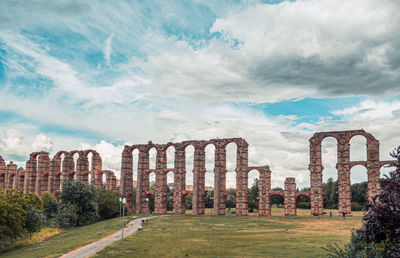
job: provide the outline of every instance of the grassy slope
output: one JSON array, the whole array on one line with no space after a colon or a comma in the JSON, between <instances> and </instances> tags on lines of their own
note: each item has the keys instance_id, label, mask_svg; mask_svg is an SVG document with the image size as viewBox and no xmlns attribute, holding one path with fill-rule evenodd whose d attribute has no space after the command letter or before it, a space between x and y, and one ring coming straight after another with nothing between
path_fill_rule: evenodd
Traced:
<instances>
[{"instance_id":1,"label":"grassy slope","mask_svg":"<svg viewBox=\"0 0 400 258\"><path fill-rule=\"evenodd\" d=\"M0 253L0 256L5 257L56 257L82 246L83 246L115 232L121 228L118 224L119 222L119 217L114 219L106 220L85 226L68 229L58 234L48 238L42 242L32 245L24 247L12 249L11 251ZM130 221L133 216L128 216L124 219L126 223Z\"/></svg>"},{"instance_id":2,"label":"grassy slope","mask_svg":"<svg viewBox=\"0 0 400 258\"><path fill-rule=\"evenodd\" d=\"M298 210L298 217L283 217L283 209L273 209L273 216L259 218L255 216L242 217L230 216L175 216L158 218L145 223L143 231L132 235L126 238L123 243L117 242L111 245L99 253L96 257L132 257L164 257L201 256L222 257L235 256L239 257L246 256L281 257L315 257L324 256L325 252L321 247L325 247L328 241L335 241L342 245L349 240L351 229L361 226L361 212L353 212L353 217L344 220L336 215L331 218L327 215L320 218L308 216L310 210ZM333 211L335 215L338 211Z\"/></svg>"}]
</instances>

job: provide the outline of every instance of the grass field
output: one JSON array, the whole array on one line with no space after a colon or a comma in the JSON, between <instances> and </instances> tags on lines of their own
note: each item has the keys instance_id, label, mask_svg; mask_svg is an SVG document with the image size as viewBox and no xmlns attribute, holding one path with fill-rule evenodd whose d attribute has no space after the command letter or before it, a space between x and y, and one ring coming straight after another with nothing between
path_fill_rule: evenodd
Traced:
<instances>
[{"instance_id":1,"label":"grass field","mask_svg":"<svg viewBox=\"0 0 400 258\"><path fill-rule=\"evenodd\" d=\"M197 216L169 216L155 219L145 223L142 231L125 238L124 243L116 242L99 253L95 257L181 257L186 256L197 257L201 256L216 257L241 257L245 256L256 257L323 257L327 253L320 247L325 247L329 241L336 241L340 246L349 241L349 237L353 228L360 228L362 212L353 212L353 216L345 220L337 215L337 210L333 210L334 216L324 215L319 218L309 216L310 210L298 210L298 217L283 217L283 209L274 208L270 217L258 217L256 213L246 217L228 216L213 216L209 215ZM329 214L329 210L324 210Z\"/></svg>"},{"instance_id":2,"label":"grass field","mask_svg":"<svg viewBox=\"0 0 400 258\"><path fill-rule=\"evenodd\" d=\"M0 256L5 257L19 257L23 258L30 257L56 257L102 238L115 232L121 228L118 224L120 219L118 218L102 221L90 225L66 229L55 235L50 237L43 241L32 245L16 248L6 252L0 252ZM125 218L125 222L127 223L134 217L131 215ZM36 234L40 236L40 233Z\"/></svg>"}]
</instances>

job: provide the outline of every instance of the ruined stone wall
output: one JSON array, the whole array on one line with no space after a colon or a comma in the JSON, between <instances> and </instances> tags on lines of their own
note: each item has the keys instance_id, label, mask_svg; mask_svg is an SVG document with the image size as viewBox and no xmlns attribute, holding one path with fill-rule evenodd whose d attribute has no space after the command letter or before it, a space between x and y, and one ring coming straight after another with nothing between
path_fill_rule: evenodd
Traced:
<instances>
[{"instance_id":1,"label":"ruined stone wall","mask_svg":"<svg viewBox=\"0 0 400 258\"><path fill-rule=\"evenodd\" d=\"M334 137L337 141L337 162L336 167L338 171L338 195L339 215L345 214L350 217L351 211L350 171L353 166L358 165L362 165L367 168L368 180L368 198L371 199L381 192L379 180L380 176L380 170L381 166L395 162L396 161L379 161L379 141L373 135L362 130L355 130L351 131L346 131L324 132L315 133L310 140L310 162L309 167L310 173L311 215L323 215L322 174L323 170L321 152L321 143L324 138L329 137ZM357 135L361 135L365 137L367 142L367 161L350 161L350 139Z\"/></svg>"}]
</instances>

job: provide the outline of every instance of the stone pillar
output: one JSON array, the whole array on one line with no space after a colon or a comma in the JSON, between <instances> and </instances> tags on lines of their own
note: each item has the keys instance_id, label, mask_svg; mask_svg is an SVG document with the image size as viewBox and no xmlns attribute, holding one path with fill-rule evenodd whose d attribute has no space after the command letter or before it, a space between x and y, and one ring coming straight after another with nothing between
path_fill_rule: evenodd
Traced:
<instances>
[{"instance_id":1,"label":"stone pillar","mask_svg":"<svg viewBox=\"0 0 400 258\"><path fill-rule=\"evenodd\" d=\"M380 168L381 168L379 160L380 159L379 154L379 141L375 140L368 140L367 138L367 167L368 183L368 187L367 198L371 201L373 198L381 193L380 180Z\"/></svg>"},{"instance_id":2,"label":"stone pillar","mask_svg":"<svg viewBox=\"0 0 400 258\"><path fill-rule=\"evenodd\" d=\"M342 138L340 138L338 142L337 151L338 161L337 165L338 175L338 203L339 213L341 216L344 212L347 216L351 216L351 195L350 184L351 186L350 177L350 146L349 142Z\"/></svg>"},{"instance_id":3,"label":"stone pillar","mask_svg":"<svg viewBox=\"0 0 400 258\"><path fill-rule=\"evenodd\" d=\"M24 184L25 174L25 170L23 168L19 168L17 171L17 175L18 183L17 183L18 185L16 189L18 190L22 190L23 192L24 188Z\"/></svg>"},{"instance_id":4,"label":"stone pillar","mask_svg":"<svg viewBox=\"0 0 400 258\"><path fill-rule=\"evenodd\" d=\"M310 162L309 166L310 176L310 191L311 211L311 215L317 216L318 215L323 215L323 197L322 190L323 192L322 183L322 172L323 170L321 152L321 141L314 135L310 140Z\"/></svg>"},{"instance_id":5,"label":"stone pillar","mask_svg":"<svg viewBox=\"0 0 400 258\"><path fill-rule=\"evenodd\" d=\"M24 184L24 194L30 193L31 192L35 192L36 180L36 168L37 162L36 158L38 154L36 153L32 153L31 155L30 153L30 158L26 163L25 183Z\"/></svg>"},{"instance_id":6,"label":"stone pillar","mask_svg":"<svg viewBox=\"0 0 400 258\"><path fill-rule=\"evenodd\" d=\"M17 189L17 182L18 184L17 175L17 165L15 164L11 161L7 166L7 175L6 179L7 179L6 183L7 187L5 188L10 189Z\"/></svg>"},{"instance_id":7,"label":"stone pillar","mask_svg":"<svg viewBox=\"0 0 400 258\"><path fill-rule=\"evenodd\" d=\"M77 181L88 183L88 174L87 176L88 170L88 158L83 153L83 151L80 151L79 154L77 161L75 174L76 178L76 182Z\"/></svg>"},{"instance_id":8,"label":"stone pillar","mask_svg":"<svg viewBox=\"0 0 400 258\"><path fill-rule=\"evenodd\" d=\"M42 195L43 193L47 191L48 182L48 178L50 167L50 160L48 154L49 153L43 152L39 154L38 159L38 165L37 170L35 191L38 195Z\"/></svg>"},{"instance_id":9,"label":"stone pillar","mask_svg":"<svg viewBox=\"0 0 400 258\"><path fill-rule=\"evenodd\" d=\"M6 176L7 170L6 165L4 160L1 155L0 158L0 190L5 191L6 189L5 190L6 186L5 188L6 182Z\"/></svg>"},{"instance_id":10,"label":"stone pillar","mask_svg":"<svg viewBox=\"0 0 400 258\"><path fill-rule=\"evenodd\" d=\"M289 177L285 179L284 186L284 202L285 212L285 216L296 216L296 196L295 198L296 192L296 187L295 178L291 177Z\"/></svg>"},{"instance_id":11,"label":"stone pillar","mask_svg":"<svg viewBox=\"0 0 400 258\"><path fill-rule=\"evenodd\" d=\"M185 178L186 174L185 165L185 150L183 144L176 144L175 147L175 155L174 166L175 170L174 175L174 213L177 214L185 214L185 201L186 185Z\"/></svg>"},{"instance_id":12,"label":"stone pillar","mask_svg":"<svg viewBox=\"0 0 400 258\"><path fill-rule=\"evenodd\" d=\"M132 150L128 147L130 146L125 146L122 155L121 167L120 188L120 194L127 199L127 211L128 213L132 213L134 208L133 201L133 167L133 159Z\"/></svg>"},{"instance_id":13,"label":"stone pillar","mask_svg":"<svg viewBox=\"0 0 400 258\"><path fill-rule=\"evenodd\" d=\"M193 184L192 207L192 214L194 215L205 214L205 175L206 171L205 164L205 150L198 145L195 147L194 156L193 179Z\"/></svg>"},{"instance_id":14,"label":"stone pillar","mask_svg":"<svg viewBox=\"0 0 400 258\"><path fill-rule=\"evenodd\" d=\"M96 152L93 153L90 171L91 176L90 183L91 184L95 184L96 186L100 185L101 188L102 186L102 160L100 155ZM100 180L98 177L100 174ZM96 178L97 180L97 185L96 182ZM132 184L131 185L132 187Z\"/></svg>"},{"instance_id":15,"label":"stone pillar","mask_svg":"<svg viewBox=\"0 0 400 258\"><path fill-rule=\"evenodd\" d=\"M246 216L248 213L248 155L248 146L247 142L243 139L237 142L237 155L236 170L235 168L236 174L236 216Z\"/></svg>"},{"instance_id":16,"label":"stone pillar","mask_svg":"<svg viewBox=\"0 0 400 258\"><path fill-rule=\"evenodd\" d=\"M225 205L226 193L226 152L225 147L221 142L217 141L215 151L214 184L214 215L225 215L225 209L226 203Z\"/></svg>"},{"instance_id":17,"label":"stone pillar","mask_svg":"<svg viewBox=\"0 0 400 258\"><path fill-rule=\"evenodd\" d=\"M262 216L271 215L270 201L271 185L271 172L268 166L264 166L259 168L259 172L260 176L259 181L259 216Z\"/></svg>"},{"instance_id":18,"label":"stone pillar","mask_svg":"<svg viewBox=\"0 0 400 258\"><path fill-rule=\"evenodd\" d=\"M74 160L72 155L69 154L65 156L63 161L62 172L61 177L62 175L62 183L64 183L68 181L72 181L73 180L74 172Z\"/></svg>"},{"instance_id":19,"label":"stone pillar","mask_svg":"<svg viewBox=\"0 0 400 258\"><path fill-rule=\"evenodd\" d=\"M149 151L148 147L145 145L140 147L139 148L138 173L138 176L136 192L136 212L138 213L142 213L149 212L149 209L148 204L146 201L146 192L149 191L149 174L145 171L149 169Z\"/></svg>"},{"instance_id":20,"label":"stone pillar","mask_svg":"<svg viewBox=\"0 0 400 258\"><path fill-rule=\"evenodd\" d=\"M165 170L167 169L167 162L166 147L161 145L156 146L157 150L156 162L155 181L155 207L154 212L160 214L167 214L167 175Z\"/></svg>"},{"instance_id":21,"label":"stone pillar","mask_svg":"<svg viewBox=\"0 0 400 258\"><path fill-rule=\"evenodd\" d=\"M61 187L60 188L61 180L60 182L61 170L61 158L58 156L54 156L50 164L50 172L48 188L51 193L54 193L60 191Z\"/></svg>"}]
</instances>

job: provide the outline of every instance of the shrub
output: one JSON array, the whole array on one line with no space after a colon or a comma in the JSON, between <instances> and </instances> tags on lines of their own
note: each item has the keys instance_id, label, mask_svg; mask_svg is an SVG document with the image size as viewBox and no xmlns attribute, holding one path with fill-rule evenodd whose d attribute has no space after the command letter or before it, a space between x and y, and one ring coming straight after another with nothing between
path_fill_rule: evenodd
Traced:
<instances>
[{"instance_id":1,"label":"shrub","mask_svg":"<svg viewBox=\"0 0 400 258\"><path fill-rule=\"evenodd\" d=\"M48 192L45 192L42 197L43 207L43 212L46 217L47 220L51 219L55 217L57 213L57 201L55 197L52 193Z\"/></svg>"},{"instance_id":2,"label":"shrub","mask_svg":"<svg viewBox=\"0 0 400 258\"><path fill-rule=\"evenodd\" d=\"M119 200L120 196L119 194L112 191L110 191L102 189L103 190L98 190L98 207L99 215L101 219L108 219L116 217L119 215L119 209L120 205Z\"/></svg>"},{"instance_id":3,"label":"shrub","mask_svg":"<svg viewBox=\"0 0 400 258\"><path fill-rule=\"evenodd\" d=\"M41 229L44 221L44 217L41 211L30 205L27 207L26 214L26 218L24 227L29 233L31 239L32 233L37 232L39 232Z\"/></svg>"},{"instance_id":4,"label":"shrub","mask_svg":"<svg viewBox=\"0 0 400 258\"><path fill-rule=\"evenodd\" d=\"M311 203L309 202L298 202L297 204L297 208L302 209L310 209L311 207Z\"/></svg>"},{"instance_id":5,"label":"shrub","mask_svg":"<svg viewBox=\"0 0 400 258\"><path fill-rule=\"evenodd\" d=\"M357 202L351 202L351 210L354 211L361 211L363 209L363 205Z\"/></svg>"},{"instance_id":6,"label":"shrub","mask_svg":"<svg viewBox=\"0 0 400 258\"><path fill-rule=\"evenodd\" d=\"M77 225L78 221L77 212L76 206L73 204L59 204L58 206L56 218L57 224L61 227L71 227Z\"/></svg>"},{"instance_id":7,"label":"shrub","mask_svg":"<svg viewBox=\"0 0 400 258\"><path fill-rule=\"evenodd\" d=\"M73 210L72 206L76 211L76 218L75 225L78 226L92 223L96 221L98 217L98 210L97 197L98 193L95 187L81 182L75 182L67 182L63 184L63 189L61 193L61 199L62 205L61 211L66 211L70 212Z\"/></svg>"}]
</instances>

